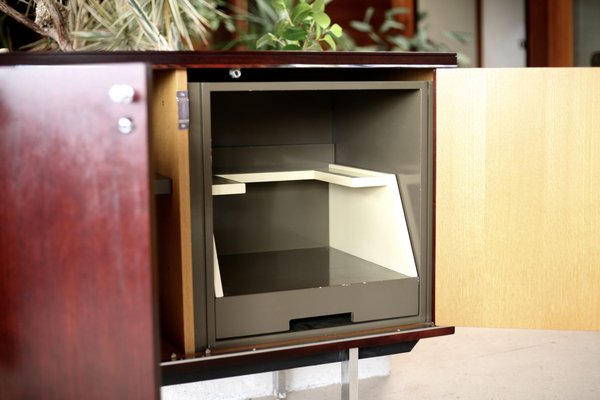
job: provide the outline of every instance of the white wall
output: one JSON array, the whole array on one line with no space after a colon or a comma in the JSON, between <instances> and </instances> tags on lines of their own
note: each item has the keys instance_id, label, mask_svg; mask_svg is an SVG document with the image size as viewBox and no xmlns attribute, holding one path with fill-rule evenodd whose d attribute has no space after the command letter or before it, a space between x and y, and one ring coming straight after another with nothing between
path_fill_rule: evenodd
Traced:
<instances>
[{"instance_id":1,"label":"white wall","mask_svg":"<svg viewBox=\"0 0 600 400\"><path fill-rule=\"evenodd\" d=\"M418 0L418 6L420 11L426 11L428 15L423 24L429 27L429 37L434 40L445 44L454 52L459 52L465 55L471 60L469 66L476 66L478 61L477 58L477 49L476 26L477 21L476 6L476 0ZM465 32L471 34L473 39L468 43L463 45L446 37L443 31L448 31Z\"/></svg>"},{"instance_id":2,"label":"white wall","mask_svg":"<svg viewBox=\"0 0 600 400\"><path fill-rule=\"evenodd\" d=\"M525 26L525 0L481 0L482 13L481 18L482 28L481 37L482 43L481 66L486 67L526 67L526 52L522 45L526 37ZM430 37L435 40L444 43L454 51L462 53L471 59L470 66L478 66L477 43L477 7L476 0L419 0L419 9L429 13L425 23L430 28ZM472 33L473 37L472 41L464 45L459 44L445 37L443 31L452 31ZM600 4L599 0L577 0L592 2L596 1Z\"/></svg>"},{"instance_id":3,"label":"white wall","mask_svg":"<svg viewBox=\"0 0 600 400\"><path fill-rule=\"evenodd\" d=\"M526 37L525 22L525 0L482 0L482 67L526 67L526 51L522 44Z\"/></svg>"},{"instance_id":4,"label":"white wall","mask_svg":"<svg viewBox=\"0 0 600 400\"><path fill-rule=\"evenodd\" d=\"M600 0L574 0L574 60L575 66L590 66L591 55L595 52L600 52Z\"/></svg>"}]
</instances>

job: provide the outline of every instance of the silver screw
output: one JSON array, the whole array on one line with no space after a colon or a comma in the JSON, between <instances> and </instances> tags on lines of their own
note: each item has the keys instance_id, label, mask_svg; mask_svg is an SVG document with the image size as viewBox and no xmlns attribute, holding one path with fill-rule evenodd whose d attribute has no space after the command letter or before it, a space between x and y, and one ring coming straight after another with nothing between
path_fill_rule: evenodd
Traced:
<instances>
[{"instance_id":1,"label":"silver screw","mask_svg":"<svg viewBox=\"0 0 600 400\"><path fill-rule=\"evenodd\" d=\"M115 103L120 104L129 104L133 102L135 96L135 92L134 88L130 85L124 84L115 84L110 88L109 92L109 96L111 100Z\"/></svg>"},{"instance_id":2,"label":"silver screw","mask_svg":"<svg viewBox=\"0 0 600 400\"><path fill-rule=\"evenodd\" d=\"M129 134L133 131L134 127L134 124L132 119L128 117L123 117L118 120L118 130L123 134Z\"/></svg>"},{"instance_id":3,"label":"silver screw","mask_svg":"<svg viewBox=\"0 0 600 400\"><path fill-rule=\"evenodd\" d=\"M241 70L238 68L232 68L234 69L230 69L229 72L230 77L234 79L239 79L241 76Z\"/></svg>"}]
</instances>

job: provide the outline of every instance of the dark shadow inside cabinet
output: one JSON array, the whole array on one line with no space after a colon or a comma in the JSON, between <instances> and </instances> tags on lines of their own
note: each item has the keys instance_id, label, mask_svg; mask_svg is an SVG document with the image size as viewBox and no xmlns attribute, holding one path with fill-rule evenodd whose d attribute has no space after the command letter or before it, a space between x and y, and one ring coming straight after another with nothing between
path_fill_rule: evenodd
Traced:
<instances>
[{"instance_id":1,"label":"dark shadow inside cabinet","mask_svg":"<svg viewBox=\"0 0 600 400\"><path fill-rule=\"evenodd\" d=\"M192 241L195 309L203 316L196 321L196 346L215 348L370 329L431 321L431 103L429 82L290 82L190 83L191 118L190 135L190 178L192 209Z\"/></svg>"}]
</instances>

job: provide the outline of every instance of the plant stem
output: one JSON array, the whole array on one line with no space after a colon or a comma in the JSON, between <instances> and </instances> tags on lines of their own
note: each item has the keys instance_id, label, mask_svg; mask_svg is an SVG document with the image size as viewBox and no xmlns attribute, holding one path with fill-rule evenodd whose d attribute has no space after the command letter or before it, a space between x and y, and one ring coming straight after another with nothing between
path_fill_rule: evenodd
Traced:
<instances>
[{"instance_id":1,"label":"plant stem","mask_svg":"<svg viewBox=\"0 0 600 400\"><path fill-rule=\"evenodd\" d=\"M43 28L34 23L33 21L7 4L5 0L0 0L0 10L18 22L44 37L48 37L57 42L63 51L72 51L73 49L65 24L65 22L56 4L53 0L37 0L44 3L50 14L55 28Z\"/></svg>"},{"instance_id":2,"label":"plant stem","mask_svg":"<svg viewBox=\"0 0 600 400\"><path fill-rule=\"evenodd\" d=\"M307 37L302 45L302 50L306 50L308 46L309 42L311 42L312 41L309 35L313 32L314 24L315 26L315 22L314 19L311 23L309 28L308 31ZM317 40L314 40L318 42L318 38L314 38Z\"/></svg>"},{"instance_id":3,"label":"plant stem","mask_svg":"<svg viewBox=\"0 0 600 400\"><path fill-rule=\"evenodd\" d=\"M53 0L36 0L43 3L46 7L50 15L53 22L56 35L56 39L62 51L73 51L72 45L64 17L61 14L56 2Z\"/></svg>"},{"instance_id":4,"label":"plant stem","mask_svg":"<svg viewBox=\"0 0 600 400\"><path fill-rule=\"evenodd\" d=\"M171 28L171 24L170 9L167 3L168 2L165 2L163 7L163 11L165 16L165 28L167 44L168 44L171 48L173 44L172 39Z\"/></svg>"},{"instance_id":5,"label":"plant stem","mask_svg":"<svg viewBox=\"0 0 600 400\"><path fill-rule=\"evenodd\" d=\"M23 25L41 35L46 37L50 37L54 39L51 32L40 27L24 15L19 12L7 4L5 0L0 0L0 11L4 12L4 13Z\"/></svg>"}]
</instances>

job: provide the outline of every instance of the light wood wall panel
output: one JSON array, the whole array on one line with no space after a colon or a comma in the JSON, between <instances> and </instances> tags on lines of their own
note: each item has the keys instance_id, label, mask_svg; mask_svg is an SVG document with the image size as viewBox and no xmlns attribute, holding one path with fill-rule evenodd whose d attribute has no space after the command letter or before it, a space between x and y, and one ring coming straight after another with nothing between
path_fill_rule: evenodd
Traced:
<instances>
[{"instance_id":1,"label":"light wood wall panel","mask_svg":"<svg viewBox=\"0 0 600 400\"><path fill-rule=\"evenodd\" d=\"M439 71L437 77L437 122L436 323L462 326L600 330L600 69L461 69Z\"/></svg>"}]
</instances>

